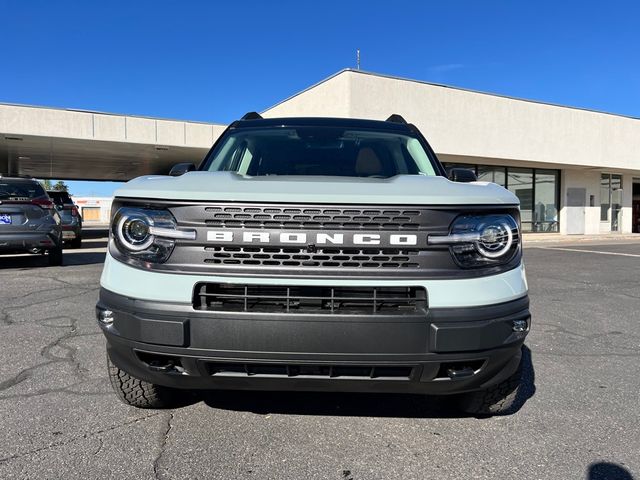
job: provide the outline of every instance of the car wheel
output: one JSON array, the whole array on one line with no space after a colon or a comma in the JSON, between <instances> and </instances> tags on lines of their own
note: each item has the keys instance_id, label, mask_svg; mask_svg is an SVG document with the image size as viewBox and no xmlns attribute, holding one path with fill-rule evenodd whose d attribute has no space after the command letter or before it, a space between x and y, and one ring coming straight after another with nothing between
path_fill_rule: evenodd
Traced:
<instances>
[{"instance_id":1,"label":"car wheel","mask_svg":"<svg viewBox=\"0 0 640 480\"><path fill-rule=\"evenodd\" d=\"M495 385L484 390L462 394L458 398L458 407L464 412L476 415L502 415L509 414L515 402L522 383L522 366L520 365L515 373L503 381Z\"/></svg>"},{"instance_id":2,"label":"car wheel","mask_svg":"<svg viewBox=\"0 0 640 480\"><path fill-rule=\"evenodd\" d=\"M53 248L48 251L48 262L50 266L61 266L63 263L63 251L62 244L58 246Z\"/></svg>"},{"instance_id":3,"label":"car wheel","mask_svg":"<svg viewBox=\"0 0 640 480\"><path fill-rule=\"evenodd\" d=\"M139 408L167 408L175 405L177 396L175 390L170 388L153 384L136 378L114 365L107 352L107 365L109 378L114 391L119 399L125 404Z\"/></svg>"},{"instance_id":4,"label":"car wheel","mask_svg":"<svg viewBox=\"0 0 640 480\"><path fill-rule=\"evenodd\" d=\"M78 237L80 236L76 237L70 242L70 246L75 249L80 249L82 246L82 237Z\"/></svg>"}]
</instances>

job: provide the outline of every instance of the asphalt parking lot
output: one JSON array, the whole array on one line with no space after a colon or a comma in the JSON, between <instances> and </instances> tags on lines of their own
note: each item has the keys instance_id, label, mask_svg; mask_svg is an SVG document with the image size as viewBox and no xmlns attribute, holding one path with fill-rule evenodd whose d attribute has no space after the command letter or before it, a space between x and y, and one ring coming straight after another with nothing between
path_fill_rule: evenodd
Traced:
<instances>
[{"instance_id":1,"label":"asphalt parking lot","mask_svg":"<svg viewBox=\"0 0 640 480\"><path fill-rule=\"evenodd\" d=\"M460 416L445 399L406 396L347 394L209 393L176 410L137 410L119 403L111 391L105 371L104 340L93 318L106 239L97 231L88 233L83 249L66 251L65 267L46 267L42 257L0 257L0 478L78 478L353 479L502 478L597 479L640 479L640 243L531 245L525 252L535 326L528 339L526 388L517 412L509 416L484 419Z\"/></svg>"}]
</instances>

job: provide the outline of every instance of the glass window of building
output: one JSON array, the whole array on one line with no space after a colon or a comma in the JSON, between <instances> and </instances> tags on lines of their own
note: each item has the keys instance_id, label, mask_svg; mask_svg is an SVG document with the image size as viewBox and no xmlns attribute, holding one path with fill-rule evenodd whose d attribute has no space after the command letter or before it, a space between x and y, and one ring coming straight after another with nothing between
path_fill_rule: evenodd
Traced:
<instances>
[{"instance_id":1,"label":"glass window of building","mask_svg":"<svg viewBox=\"0 0 640 480\"><path fill-rule=\"evenodd\" d=\"M506 188L506 171L505 167L490 166L482 165L478 165L478 172L477 176L479 181L492 182L502 186Z\"/></svg>"},{"instance_id":2,"label":"glass window of building","mask_svg":"<svg viewBox=\"0 0 640 480\"><path fill-rule=\"evenodd\" d=\"M470 170L476 173L476 165L472 164L456 163L443 163L443 165L448 173L452 168L461 168Z\"/></svg>"},{"instance_id":3,"label":"glass window of building","mask_svg":"<svg viewBox=\"0 0 640 480\"><path fill-rule=\"evenodd\" d=\"M559 194L560 170L539 169L466 164L445 163L444 165L447 171L452 168L466 168L476 172L479 181L493 182L506 188L516 195L520 201L522 230L526 232L559 232ZM607 193L609 190L609 183L607 183ZM609 175L606 180L609 182Z\"/></svg>"},{"instance_id":4,"label":"glass window of building","mask_svg":"<svg viewBox=\"0 0 640 480\"><path fill-rule=\"evenodd\" d=\"M619 231L621 222L623 197L622 176L614 174L601 174L600 198L601 206L601 213L600 218L602 222L610 222L610 227L611 231Z\"/></svg>"},{"instance_id":5,"label":"glass window of building","mask_svg":"<svg viewBox=\"0 0 640 480\"><path fill-rule=\"evenodd\" d=\"M622 179L622 175L611 175L611 216L612 214L611 223L611 231L619 231L622 219L622 206L623 200Z\"/></svg>"},{"instance_id":6,"label":"glass window of building","mask_svg":"<svg viewBox=\"0 0 640 480\"><path fill-rule=\"evenodd\" d=\"M534 231L533 212L533 169L517 168L507 168L507 188L519 198L520 202L522 229L525 232Z\"/></svg>"},{"instance_id":7,"label":"glass window of building","mask_svg":"<svg viewBox=\"0 0 640 480\"><path fill-rule=\"evenodd\" d=\"M534 216L533 231L540 232L558 232L558 177L558 171L554 170L547 170L535 169L534 197Z\"/></svg>"},{"instance_id":8,"label":"glass window of building","mask_svg":"<svg viewBox=\"0 0 640 480\"><path fill-rule=\"evenodd\" d=\"M603 223L609 220L610 198L610 174L601 174L600 198L601 208L600 215L600 219Z\"/></svg>"}]
</instances>

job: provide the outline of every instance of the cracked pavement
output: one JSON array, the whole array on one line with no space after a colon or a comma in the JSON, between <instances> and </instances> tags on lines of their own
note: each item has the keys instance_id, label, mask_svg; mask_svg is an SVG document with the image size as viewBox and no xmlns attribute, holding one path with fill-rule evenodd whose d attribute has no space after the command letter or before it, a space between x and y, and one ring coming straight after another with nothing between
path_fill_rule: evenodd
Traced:
<instances>
[{"instance_id":1,"label":"cracked pavement","mask_svg":"<svg viewBox=\"0 0 640 480\"><path fill-rule=\"evenodd\" d=\"M104 340L93 318L105 240L93 235L82 250L67 251L65 267L47 267L41 258L24 256L0 257L0 423L3 440L0 444L0 479L110 478L161 479L307 479L546 478L640 478L640 283L640 258L551 250L533 246L526 249L526 262L535 324L527 342L529 349L528 398L515 415L488 419L459 416L446 398L428 399L417 396L348 394L205 392L183 407L171 410L139 410L123 405L113 395L106 375ZM640 254L640 243L600 245L595 250Z\"/></svg>"}]
</instances>

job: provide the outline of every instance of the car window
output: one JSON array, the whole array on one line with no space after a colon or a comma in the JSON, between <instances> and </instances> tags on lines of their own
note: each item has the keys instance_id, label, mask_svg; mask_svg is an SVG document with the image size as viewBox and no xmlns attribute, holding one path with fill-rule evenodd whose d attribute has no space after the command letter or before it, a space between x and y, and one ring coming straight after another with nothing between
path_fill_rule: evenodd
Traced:
<instances>
[{"instance_id":1,"label":"car window","mask_svg":"<svg viewBox=\"0 0 640 480\"><path fill-rule=\"evenodd\" d=\"M249 176L282 175L313 175L386 178L401 174L415 175L420 174L437 175L432 161L418 139L407 134L369 130L360 130L329 127L278 128L243 129L229 134L206 160L204 169L210 171L230 171Z\"/></svg>"},{"instance_id":2,"label":"car window","mask_svg":"<svg viewBox=\"0 0 640 480\"><path fill-rule=\"evenodd\" d=\"M36 182L12 181L5 179L0 179L0 200L14 200L12 201L28 200L46 196L46 193L40 184Z\"/></svg>"},{"instance_id":3,"label":"car window","mask_svg":"<svg viewBox=\"0 0 640 480\"><path fill-rule=\"evenodd\" d=\"M74 205L72 200L67 192L59 191L47 191L49 196L56 205Z\"/></svg>"}]
</instances>

